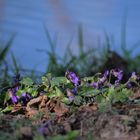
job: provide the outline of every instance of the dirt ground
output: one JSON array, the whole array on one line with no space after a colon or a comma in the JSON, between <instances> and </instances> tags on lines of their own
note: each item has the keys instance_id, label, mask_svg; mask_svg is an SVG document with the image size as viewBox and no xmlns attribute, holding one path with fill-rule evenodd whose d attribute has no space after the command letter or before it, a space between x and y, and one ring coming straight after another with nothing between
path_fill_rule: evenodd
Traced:
<instances>
[{"instance_id":1,"label":"dirt ground","mask_svg":"<svg viewBox=\"0 0 140 140\"><path fill-rule=\"evenodd\" d=\"M98 107L98 104L94 103L75 107L70 107L61 102L56 98L50 100L45 96L40 96L37 98L33 99L28 103L26 107L19 105L19 104L14 107L13 111L0 117L0 133L6 133L14 134L17 128L19 129L18 132L23 136L21 140L33 139L34 133L34 127L41 127L42 124L48 124L45 127L45 131L44 135L47 139L47 136L54 136L58 134L64 135L73 130L79 130L79 135L74 139L77 140L133 140L140 140L140 104L133 103L122 104L118 103L113 105L111 109L104 111L106 112L101 112ZM25 120L31 122L31 125L27 125L25 124L21 127L16 127L14 131L10 122L14 122L16 123L21 121ZM134 99L139 98L139 93L136 93L132 98Z\"/></svg>"}]
</instances>

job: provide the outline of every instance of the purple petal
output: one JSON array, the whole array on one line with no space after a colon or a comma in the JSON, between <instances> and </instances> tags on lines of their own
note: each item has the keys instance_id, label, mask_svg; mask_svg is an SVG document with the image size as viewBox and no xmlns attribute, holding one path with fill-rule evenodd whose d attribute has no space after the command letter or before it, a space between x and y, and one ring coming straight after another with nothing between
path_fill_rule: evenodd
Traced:
<instances>
[{"instance_id":1,"label":"purple petal","mask_svg":"<svg viewBox=\"0 0 140 140\"><path fill-rule=\"evenodd\" d=\"M123 76L123 71L120 69L114 69L111 71L112 75L114 75L117 79L115 82L115 84L117 84L122 80Z\"/></svg>"},{"instance_id":2,"label":"purple petal","mask_svg":"<svg viewBox=\"0 0 140 140\"><path fill-rule=\"evenodd\" d=\"M75 96L70 96L68 97L71 102L75 99Z\"/></svg>"},{"instance_id":3,"label":"purple petal","mask_svg":"<svg viewBox=\"0 0 140 140\"><path fill-rule=\"evenodd\" d=\"M22 95L22 97L26 97L26 92L23 92Z\"/></svg>"},{"instance_id":4,"label":"purple petal","mask_svg":"<svg viewBox=\"0 0 140 140\"><path fill-rule=\"evenodd\" d=\"M109 74L109 70L106 70L104 73L104 77L107 77Z\"/></svg>"},{"instance_id":5,"label":"purple petal","mask_svg":"<svg viewBox=\"0 0 140 140\"><path fill-rule=\"evenodd\" d=\"M98 87L100 84L100 86L104 84L106 81L109 74L109 71L108 70L104 72L103 76L99 79L98 83Z\"/></svg>"},{"instance_id":6,"label":"purple petal","mask_svg":"<svg viewBox=\"0 0 140 140\"><path fill-rule=\"evenodd\" d=\"M11 98L13 103L17 103L18 101L18 97L13 95Z\"/></svg>"},{"instance_id":7,"label":"purple petal","mask_svg":"<svg viewBox=\"0 0 140 140\"><path fill-rule=\"evenodd\" d=\"M33 97L29 94L29 93L23 92L20 99L24 105L25 104Z\"/></svg>"},{"instance_id":8,"label":"purple petal","mask_svg":"<svg viewBox=\"0 0 140 140\"><path fill-rule=\"evenodd\" d=\"M17 96L15 91L14 88L9 90L9 95L13 103L18 103L19 97Z\"/></svg>"},{"instance_id":9,"label":"purple petal","mask_svg":"<svg viewBox=\"0 0 140 140\"><path fill-rule=\"evenodd\" d=\"M138 76L137 78L136 72L132 72L130 79L131 78L135 80L137 80Z\"/></svg>"},{"instance_id":10,"label":"purple petal","mask_svg":"<svg viewBox=\"0 0 140 140\"><path fill-rule=\"evenodd\" d=\"M132 86L132 85L129 81L126 86L128 89L133 87Z\"/></svg>"},{"instance_id":11,"label":"purple petal","mask_svg":"<svg viewBox=\"0 0 140 140\"><path fill-rule=\"evenodd\" d=\"M75 88L70 91L75 95L77 95L78 92L77 89L78 91L77 87L78 86L74 87Z\"/></svg>"},{"instance_id":12,"label":"purple petal","mask_svg":"<svg viewBox=\"0 0 140 140\"><path fill-rule=\"evenodd\" d=\"M46 133L47 128L48 128L51 123L49 120L48 122L47 122L44 124L39 128L39 132L43 135L47 134Z\"/></svg>"},{"instance_id":13,"label":"purple petal","mask_svg":"<svg viewBox=\"0 0 140 140\"><path fill-rule=\"evenodd\" d=\"M75 86L79 86L80 84L80 80L78 76L73 72L66 71L68 72L66 72L66 76Z\"/></svg>"},{"instance_id":14,"label":"purple petal","mask_svg":"<svg viewBox=\"0 0 140 140\"><path fill-rule=\"evenodd\" d=\"M95 88L98 88L99 86L98 82L94 82L89 85Z\"/></svg>"},{"instance_id":15,"label":"purple petal","mask_svg":"<svg viewBox=\"0 0 140 140\"><path fill-rule=\"evenodd\" d=\"M42 135L45 135L46 133L46 128L42 127L41 128L40 126L39 131Z\"/></svg>"}]
</instances>

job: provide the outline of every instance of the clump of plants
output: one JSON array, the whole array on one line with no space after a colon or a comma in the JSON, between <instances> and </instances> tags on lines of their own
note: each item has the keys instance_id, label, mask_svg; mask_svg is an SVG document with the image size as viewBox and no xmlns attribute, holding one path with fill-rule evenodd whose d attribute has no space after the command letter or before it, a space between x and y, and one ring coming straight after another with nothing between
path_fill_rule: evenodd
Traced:
<instances>
[{"instance_id":1,"label":"clump of plants","mask_svg":"<svg viewBox=\"0 0 140 140\"><path fill-rule=\"evenodd\" d=\"M76 73L69 71L67 71L63 77L53 77L50 73L42 77L42 78L41 82L37 83L32 80L31 78L27 77L21 78L19 74L14 77L13 81L13 85L9 87L1 93L1 104L2 112L5 107L11 106L11 107L19 103L23 105L25 105L31 100L40 96L44 95L51 99L52 98L57 97L63 102L66 104L71 105L80 105L92 102L96 102L96 101L100 103L105 100L106 101L110 101L111 103L120 102L124 102L128 101L129 97L132 93L132 89L135 87L139 87L139 83L140 77L135 73L137 72L133 72L127 81L123 81L123 71L120 69L111 69L113 70L108 70L103 73L96 73L95 75L88 77L79 77Z\"/></svg>"},{"instance_id":2,"label":"clump of plants","mask_svg":"<svg viewBox=\"0 0 140 140\"><path fill-rule=\"evenodd\" d=\"M122 70L117 68L115 69L107 70L103 73L96 73L95 75L88 77L80 77L74 72L70 71L66 71L65 76L61 77L54 77L49 73L43 76L41 82L35 83L31 78L27 77L21 78L19 74L14 77L13 80L12 86L10 86L6 89L1 92L0 97L0 102L1 114L5 114L18 115L20 114L25 115L25 118L32 118L35 122L35 120L40 121L44 118L44 115L48 115L46 119L45 124L34 126L39 135L35 137L37 137L48 136L52 136L48 134L51 133L56 134L52 131L48 133L48 128L51 123L56 124L52 120L52 118L59 117L74 113L79 107L89 105L96 104L96 109L102 112L112 111L115 104L129 104L133 103L138 104L140 101L135 102L135 99L130 98L133 96L135 88L139 87L140 77L135 73L137 72L132 72L131 76L125 81L123 79L124 74ZM74 132L68 133L62 129L62 131L55 133L64 135L69 134L64 138L66 139L69 137L77 137L79 134L79 132ZM54 126L50 129L56 129L56 126ZM49 119L51 121L48 123Z\"/></svg>"}]
</instances>

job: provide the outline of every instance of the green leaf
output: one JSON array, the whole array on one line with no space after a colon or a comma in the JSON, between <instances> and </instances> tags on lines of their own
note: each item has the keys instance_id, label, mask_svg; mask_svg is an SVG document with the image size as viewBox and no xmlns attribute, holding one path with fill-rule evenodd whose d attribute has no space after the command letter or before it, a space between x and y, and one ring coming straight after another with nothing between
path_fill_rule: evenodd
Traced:
<instances>
[{"instance_id":1,"label":"green leaf","mask_svg":"<svg viewBox=\"0 0 140 140\"><path fill-rule=\"evenodd\" d=\"M36 133L38 134L35 134L34 139L35 140L46 140L44 136L40 134Z\"/></svg>"},{"instance_id":2,"label":"green leaf","mask_svg":"<svg viewBox=\"0 0 140 140\"><path fill-rule=\"evenodd\" d=\"M7 106L6 108L1 111L1 113L4 113L12 111L13 107L11 106Z\"/></svg>"},{"instance_id":3,"label":"green leaf","mask_svg":"<svg viewBox=\"0 0 140 140\"><path fill-rule=\"evenodd\" d=\"M23 92L25 92L30 93L33 97L37 96L38 92L36 87L27 87L25 88L24 88Z\"/></svg>"},{"instance_id":4,"label":"green leaf","mask_svg":"<svg viewBox=\"0 0 140 140\"><path fill-rule=\"evenodd\" d=\"M20 97L24 91L25 90L18 90L16 94Z\"/></svg>"},{"instance_id":5,"label":"green leaf","mask_svg":"<svg viewBox=\"0 0 140 140\"><path fill-rule=\"evenodd\" d=\"M23 78L21 82L23 85L30 86L34 84L32 83L34 83L32 79L28 77L24 78Z\"/></svg>"},{"instance_id":6,"label":"green leaf","mask_svg":"<svg viewBox=\"0 0 140 140\"><path fill-rule=\"evenodd\" d=\"M12 52L11 55L14 68L14 71L17 73L19 73L20 68L17 63L17 61L14 54Z\"/></svg>"},{"instance_id":7,"label":"green leaf","mask_svg":"<svg viewBox=\"0 0 140 140\"><path fill-rule=\"evenodd\" d=\"M111 87L111 89L110 87L107 95L107 99L111 101L111 103L121 102L122 103L126 102L129 98L130 94L131 96L131 91L128 89L124 88L121 90L120 88L119 90L114 88L114 86Z\"/></svg>"},{"instance_id":8,"label":"green leaf","mask_svg":"<svg viewBox=\"0 0 140 140\"><path fill-rule=\"evenodd\" d=\"M72 102L66 97L65 96L62 100L62 102L63 102L68 105Z\"/></svg>"},{"instance_id":9,"label":"green leaf","mask_svg":"<svg viewBox=\"0 0 140 140\"><path fill-rule=\"evenodd\" d=\"M82 97L80 96L75 96L74 100L74 104L77 105L81 105L82 101Z\"/></svg>"},{"instance_id":10,"label":"green leaf","mask_svg":"<svg viewBox=\"0 0 140 140\"><path fill-rule=\"evenodd\" d=\"M76 138L79 134L79 131L75 130L70 132L69 132L67 136L67 140L72 140Z\"/></svg>"},{"instance_id":11,"label":"green leaf","mask_svg":"<svg viewBox=\"0 0 140 140\"><path fill-rule=\"evenodd\" d=\"M51 81L51 85L52 87L56 86L65 85L69 83L70 83L69 80L68 81L66 77L55 77L57 78L53 78Z\"/></svg>"},{"instance_id":12,"label":"green leaf","mask_svg":"<svg viewBox=\"0 0 140 140\"><path fill-rule=\"evenodd\" d=\"M91 87L92 88L88 87L85 87L82 89L83 90L78 93L82 96L89 97L93 97L97 95L106 91L107 89L106 88L101 90L95 89Z\"/></svg>"},{"instance_id":13,"label":"green leaf","mask_svg":"<svg viewBox=\"0 0 140 140\"><path fill-rule=\"evenodd\" d=\"M96 97L96 101L97 103L101 103L104 99L106 97L101 96L103 95L99 95L97 96Z\"/></svg>"},{"instance_id":14,"label":"green leaf","mask_svg":"<svg viewBox=\"0 0 140 140\"><path fill-rule=\"evenodd\" d=\"M105 111L111 110L112 105L111 102L104 99L103 98L102 103L101 101L98 105L100 112L107 112Z\"/></svg>"},{"instance_id":15,"label":"green leaf","mask_svg":"<svg viewBox=\"0 0 140 140\"><path fill-rule=\"evenodd\" d=\"M3 49L0 49L0 63L4 60L7 55L7 54L9 51L12 44L13 40L15 36L12 36L11 38L7 43Z\"/></svg>"},{"instance_id":16,"label":"green leaf","mask_svg":"<svg viewBox=\"0 0 140 140\"><path fill-rule=\"evenodd\" d=\"M62 91L57 87L55 87L55 95L58 97L62 97L63 95Z\"/></svg>"},{"instance_id":17,"label":"green leaf","mask_svg":"<svg viewBox=\"0 0 140 140\"><path fill-rule=\"evenodd\" d=\"M57 97L63 97L64 96L61 90L57 87L54 87L56 88L48 93L47 92L47 96L50 98Z\"/></svg>"},{"instance_id":18,"label":"green leaf","mask_svg":"<svg viewBox=\"0 0 140 140\"><path fill-rule=\"evenodd\" d=\"M94 80L94 76L90 76L92 77L86 77L82 78L82 81L89 82L89 81L93 82Z\"/></svg>"},{"instance_id":19,"label":"green leaf","mask_svg":"<svg viewBox=\"0 0 140 140\"><path fill-rule=\"evenodd\" d=\"M75 130L70 132L66 135L57 135L53 137L48 137L48 140L73 140L77 138L79 134L79 131Z\"/></svg>"},{"instance_id":20,"label":"green leaf","mask_svg":"<svg viewBox=\"0 0 140 140\"><path fill-rule=\"evenodd\" d=\"M116 93L116 98L114 99L116 103L117 102L122 102L123 103L127 101L132 93L131 92L131 91L125 88L123 89L122 90L122 91L118 93Z\"/></svg>"},{"instance_id":21,"label":"green leaf","mask_svg":"<svg viewBox=\"0 0 140 140\"><path fill-rule=\"evenodd\" d=\"M10 97L8 93L9 92L5 93L4 101L4 105L10 98Z\"/></svg>"}]
</instances>

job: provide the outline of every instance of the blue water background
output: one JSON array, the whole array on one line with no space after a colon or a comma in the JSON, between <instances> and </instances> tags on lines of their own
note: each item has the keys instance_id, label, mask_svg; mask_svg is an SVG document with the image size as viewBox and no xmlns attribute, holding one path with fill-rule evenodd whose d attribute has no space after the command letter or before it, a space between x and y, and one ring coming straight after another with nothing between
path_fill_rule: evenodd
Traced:
<instances>
[{"instance_id":1,"label":"blue water background","mask_svg":"<svg viewBox=\"0 0 140 140\"><path fill-rule=\"evenodd\" d=\"M132 1L133 0L1 0L0 5L0 43L3 44L14 34L16 34L14 41L12 45L12 51L15 55L19 63L25 68L31 69L36 67L36 69L43 72L46 68L48 63L48 59L45 53L41 53L36 50L41 49L45 49L50 50L50 46L46 37L44 30L44 25L45 25L53 38L56 34L58 36L57 51L58 55L63 55L63 51L64 52L69 41L73 38L72 47L74 53L78 52L77 51L77 28L79 24L82 24L83 30L84 32L85 46L97 46L99 38L102 40L104 39L104 32L114 35L114 43L113 48L119 52L120 41L120 37L122 21L124 16L127 15L127 24L126 28L127 40L126 39L128 48L140 40L140 1L136 0ZM138 53L140 49L134 52ZM8 59L10 60L10 56Z\"/></svg>"}]
</instances>

